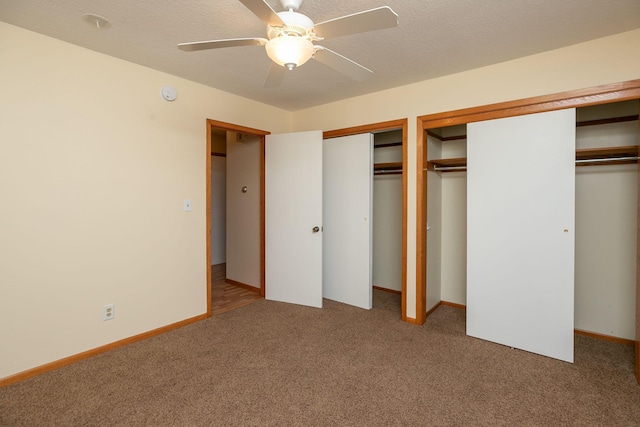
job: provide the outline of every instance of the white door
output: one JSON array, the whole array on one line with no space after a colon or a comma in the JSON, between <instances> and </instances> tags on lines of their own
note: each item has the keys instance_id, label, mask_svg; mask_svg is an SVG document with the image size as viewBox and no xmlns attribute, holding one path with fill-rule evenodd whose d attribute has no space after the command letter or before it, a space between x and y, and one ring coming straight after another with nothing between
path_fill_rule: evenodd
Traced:
<instances>
[{"instance_id":1,"label":"white door","mask_svg":"<svg viewBox=\"0 0 640 427\"><path fill-rule=\"evenodd\" d=\"M573 363L574 305L574 228L575 182L575 109L564 110L468 124L467 156L467 334L476 337Z\"/></svg>"},{"instance_id":2,"label":"white door","mask_svg":"<svg viewBox=\"0 0 640 427\"><path fill-rule=\"evenodd\" d=\"M323 297L369 310L372 306L372 221L373 135L368 133L325 140L323 150L323 220L324 224L323 239Z\"/></svg>"},{"instance_id":3,"label":"white door","mask_svg":"<svg viewBox=\"0 0 640 427\"><path fill-rule=\"evenodd\" d=\"M322 307L322 156L322 131L317 131L266 136L265 151L265 275L266 299L317 307Z\"/></svg>"}]
</instances>

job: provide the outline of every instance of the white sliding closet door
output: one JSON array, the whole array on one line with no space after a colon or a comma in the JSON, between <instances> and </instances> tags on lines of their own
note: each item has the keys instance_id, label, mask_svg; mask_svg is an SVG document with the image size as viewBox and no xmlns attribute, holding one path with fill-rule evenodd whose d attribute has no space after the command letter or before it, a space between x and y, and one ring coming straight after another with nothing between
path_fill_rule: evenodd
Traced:
<instances>
[{"instance_id":1,"label":"white sliding closet door","mask_svg":"<svg viewBox=\"0 0 640 427\"><path fill-rule=\"evenodd\" d=\"M265 263L265 283L266 299L318 307L322 307L322 196L322 131L317 131L266 136L265 151Z\"/></svg>"},{"instance_id":2,"label":"white sliding closet door","mask_svg":"<svg viewBox=\"0 0 640 427\"><path fill-rule=\"evenodd\" d=\"M483 339L573 363L574 305L575 109L564 110L468 124L467 216L467 334Z\"/></svg>"},{"instance_id":3,"label":"white sliding closet door","mask_svg":"<svg viewBox=\"0 0 640 427\"><path fill-rule=\"evenodd\" d=\"M372 308L372 222L373 134L361 134L324 140L323 153L323 294L325 298L367 309Z\"/></svg>"}]
</instances>

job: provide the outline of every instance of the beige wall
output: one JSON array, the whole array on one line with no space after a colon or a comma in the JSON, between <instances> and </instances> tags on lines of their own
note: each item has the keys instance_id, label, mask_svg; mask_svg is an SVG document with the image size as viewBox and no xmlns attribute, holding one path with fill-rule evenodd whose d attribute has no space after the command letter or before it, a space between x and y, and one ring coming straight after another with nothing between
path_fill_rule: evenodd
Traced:
<instances>
[{"instance_id":1,"label":"beige wall","mask_svg":"<svg viewBox=\"0 0 640 427\"><path fill-rule=\"evenodd\" d=\"M467 258L466 233L467 206L466 201L466 172L449 172L445 173L429 172L429 180L435 175L439 175L442 183L442 190L440 204L443 219L442 224L441 263L441 300L466 305L466 262ZM442 158L466 157L466 139L453 140L441 142ZM466 135L466 125L444 127L441 131L443 137Z\"/></svg>"},{"instance_id":2,"label":"beige wall","mask_svg":"<svg viewBox=\"0 0 640 427\"><path fill-rule=\"evenodd\" d=\"M408 204L407 317L415 318L415 292L416 204L416 141L416 116L559 92L640 78L640 56L637 51L640 44L640 29L588 42L515 60L359 97L294 112L293 117L293 130L300 131L312 129L330 130L402 118L409 118L408 141Z\"/></svg>"},{"instance_id":3,"label":"beige wall","mask_svg":"<svg viewBox=\"0 0 640 427\"><path fill-rule=\"evenodd\" d=\"M582 330L629 339L635 339L636 287L636 244L638 169L637 165L622 165L620 166L592 166L576 168L576 185L575 300L575 328Z\"/></svg>"},{"instance_id":4,"label":"beige wall","mask_svg":"<svg viewBox=\"0 0 640 427\"><path fill-rule=\"evenodd\" d=\"M449 302L466 305L467 236L466 232L467 208L466 190L467 186L466 172L448 172L440 175L442 181L441 208L443 220L442 227L441 260L442 279L441 286L441 300ZM438 173L434 173L429 176L431 180L433 175Z\"/></svg>"},{"instance_id":5,"label":"beige wall","mask_svg":"<svg viewBox=\"0 0 640 427\"><path fill-rule=\"evenodd\" d=\"M216 265L226 262L226 165L226 157L218 156L211 156L211 265ZM211 149L212 153L226 153L226 132L212 132L211 137Z\"/></svg>"},{"instance_id":6,"label":"beige wall","mask_svg":"<svg viewBox=\"0 0 640 427\"><path fill-rule=\"evenodd\" d=\"M4 98L0 106L0 140L3 149L0 158L0 190L4 206L0 213L0 325L0 341L3 349L0 378L200 314L205 312L205 179L205 118L209 118L275 132L334 129L402 118L409 118L407 317L415 317L416 116L467 107L640 78L640 30L625 33L529 57L291 113L1 23L0 39L12 42L0 44L0 88ZM179 99L171 103L161 100L159 92L163 84L176 87ZM102 322L102 306L109 303L116 304L116 319ZM182 212L183 199L192 199L193 212Z\"/></svg>"},{"instance_id":7,"label":"beige wall","mask_svg":"<svg viewBox=\"0 0 640 427\"><path fill-rule=\"evenodd\" d=\"M216 156L211 156L211 265L217 265L226 262L226 184L227 164L226 157Z\"/></svg>"},{"instance_id":8,"label":"beige wall","mask_svg":"<svg viewBox=\"0 0 640 427\"><path fill-rule=\"evenodd\" d=\"M289 131L290 113L69 44L0 22L0 92L4 96L0 106L0 193L2 200L0 223L0 378L204 313L206 309L206 118L277 132ZM160 97L160 87L172 84L179 95L175 102L166 102ZM115 303L115 319L104 322L101 317L104 304ZM193 212L183 212L183 199L192 199Z\"/></svg>"}]
</instances>

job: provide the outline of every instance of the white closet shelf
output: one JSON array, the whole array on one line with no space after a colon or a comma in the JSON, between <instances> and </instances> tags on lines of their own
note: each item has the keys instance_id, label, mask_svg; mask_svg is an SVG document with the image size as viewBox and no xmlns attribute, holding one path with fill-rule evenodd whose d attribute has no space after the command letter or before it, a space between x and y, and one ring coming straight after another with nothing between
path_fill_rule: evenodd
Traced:
<instances>
[{"instance_id":1,"label":"white closet shelf","mask_svg":"<svg viewBox=\"0 0 640 427\"><path fill-rule=\"evenodd\" d=\"M374 166L374 175L398 174L401 174L403 166L402 162L388 162L386 163L376 163L372 166Z\"/></svg>"},{"instance_id":2,"label":"white closet shelf","mask_svg":"<svg viewBox=\"0 0 640 427\"><path fill-rule=\"evenodd\" d=\"M614 165L638 163L638 145L630 146L608 147L576 149L576 166ZM467 160L465 156L460 158L438 159L432 160L427 163L427 170L438 172L450 172L466 170Z\"/></svg>"},{"instance_id":3,"label":"white closet shelf","mask_svg":"<svg viewBox=\"0 0 640 427\"><path fill-rule=\"evenodd\" d=\"M611 147L580 149L576 149L576 166L583 166L633 164L638 162L638 145L633 146ZM427 162L427 171L448 172L462 171L466 170L466 158L437 159L431 160ZM624 116L605 118L601 119L580 121L576 122L576 127L593 126L634 121L638 121L639 115ZM427 131L428 135L442 142L456 140L462 140L466 139L467 135L459 135L443 137L431 131Z\"/></svg>"}]
</instances>

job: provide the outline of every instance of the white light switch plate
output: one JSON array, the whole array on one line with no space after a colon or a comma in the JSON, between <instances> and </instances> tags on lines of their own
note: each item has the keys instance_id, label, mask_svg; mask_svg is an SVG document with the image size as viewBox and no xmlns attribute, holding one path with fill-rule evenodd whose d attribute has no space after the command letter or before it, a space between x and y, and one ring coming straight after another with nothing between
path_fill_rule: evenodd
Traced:
<instances>
[{"instance_id":1,"label":"white light switch plate","mask_svg":"<svg viewBox=\"0 0 640 427\"><path fill-rule=\"evenodd\" d=\"M185 199L184 202L184 211L187 212L191 212L192 208L192 204L191 200L187 199Z\"/></svg>"}]
</instances>

